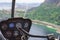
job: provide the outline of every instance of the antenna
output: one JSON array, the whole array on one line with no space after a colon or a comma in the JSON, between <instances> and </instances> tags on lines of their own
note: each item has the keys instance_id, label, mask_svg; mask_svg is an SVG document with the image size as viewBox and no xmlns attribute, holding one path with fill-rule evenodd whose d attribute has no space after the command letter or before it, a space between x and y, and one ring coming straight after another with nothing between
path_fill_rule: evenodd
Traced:
<instances>
[{"instance_id":1,"label":"antenna","mask_svg":"<svg viewBox=\"0 0 60 40\"><path fill-rule=\"evenodd\" d=\"M11 18L14 18L14 14L15 6L15 1L17 0L12 0L12 5L11 14Z\"/></svg>"}]
</instances>

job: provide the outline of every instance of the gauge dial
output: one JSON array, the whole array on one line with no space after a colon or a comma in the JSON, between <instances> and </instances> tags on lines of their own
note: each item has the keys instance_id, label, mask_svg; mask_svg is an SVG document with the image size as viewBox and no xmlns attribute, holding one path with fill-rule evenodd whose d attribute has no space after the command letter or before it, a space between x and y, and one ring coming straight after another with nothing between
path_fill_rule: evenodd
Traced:
<instances>
[{"instance_id":1,"label":"gauge dial","mask_svg":"<svg viewBox=\"0 0 60 40\"><path fill-rule=\"evenodd\" d=\"M26 22L24 25L24 27L28 27L30 25Z\"/></svg>"},{"instance_id":2,"label":"gauge dial","mask_svg":"<svg viewBox=\"0 0 60 40\"><path fill-rule=\"evenodd\" d=\"M14 27L14 23L10 23L9 26L9 28L13 28Z\"/></svg>"},{"instance_id":3,"label":"gauge dial","mask_svg":"<svg viewBox=\"0 0 60 40\"><path fill-rule=\"evenodd\" d=\"M5 24L3 24L1 28L4 30L6 30L7 29L7 25Z\"/></svg>"},{"instance_id":4,"label":"gauge dial","mask_svg":"<svg viewBox=\"0 0 60 40\"><path fill-rule=\"evenodd\" d=\"M19 32L18 31L14 31L14 36L18 36L19 34Z\"/></svg>"},{"instance_id":5,"label":"gauge dial","mask_svg":"<svg viewBox=\"0 0 60 40\"><path fill-rule=\"evenodd\" d=\"M10 38L12 36L12 32L10 31L6 31L4 35L6 35L4 36Z\"/></svg>"},{"instance_id":6,"label":"gauge dial","mask_svg":"<svg viewBox=\"0 0 60 40\"><path fill-rule=\"evenodd\" d=\"M16 27L21 28L22 28L22 24L20 23L16 23Z\"/></svg>"}]
</instances>

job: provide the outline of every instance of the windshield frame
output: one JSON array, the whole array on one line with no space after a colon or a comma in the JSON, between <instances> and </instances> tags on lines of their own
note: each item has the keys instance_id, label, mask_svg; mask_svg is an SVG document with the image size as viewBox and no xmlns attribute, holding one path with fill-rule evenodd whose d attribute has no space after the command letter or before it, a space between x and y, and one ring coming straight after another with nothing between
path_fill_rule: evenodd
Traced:
<instances>
[{"instance_id":1,"label":"windshield frame","mask_svg":"<svg viewBox=\"0 0 60 40\"><path fill-rule=\"evenodd\" d=\"M15 1L17 0L12 0L12 7L11 14L11 18L14 18L15 6Z\"/></svg>"}]
</instances>

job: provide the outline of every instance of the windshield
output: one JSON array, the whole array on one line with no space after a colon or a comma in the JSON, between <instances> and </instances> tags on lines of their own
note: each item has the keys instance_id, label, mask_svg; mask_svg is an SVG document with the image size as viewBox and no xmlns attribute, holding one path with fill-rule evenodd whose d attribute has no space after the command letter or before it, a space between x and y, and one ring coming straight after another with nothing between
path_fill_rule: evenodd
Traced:
<instances>
[{"instance_id":1,"label":"windshield","mask_svg":"<svg viewBox=\"0 0 60 40\"><path fill-rule=\"evenodd\" d=\"M1 0L0 3L0 19L12 18L11 17L11 8L12 2L11 4L12 0Z\"/></svg>"},{"instance_id":2,"label":"windshield","mask_svg":"<svg viewBox=\"0 0 60 40\"><path fill-rule=\"evenodd\" d=\"M20 17L27 18L32 20L32 25L30 33L33 34L41 35L54 34L54 36L58 37L59 35L60 37L60 0L16 0L15 7L14 17ZM12 0L1 0L0 3L0 19L11 18L11 8L12 2L11 4ZM37 39L33 38L30 40L39 40L41 39ZM45 39L44 38L44 40L45 40Z\"/></svg>"},{"instance_id":3,"label":"windshield","mask_svg":"<svg viewBox=\"0 0 60 40\"><path fill-rule=\"evenodd\" d=\"M15 17L19 17L28 18L32 20L33 24L32 25L31 32L29 33L34 34L45 35L49 34L53 34L57 37L60 36L60 30L59 32L60 28L59 26L60 24L60 1L58 0L16 0L15 13ZM35 38L34 40L36 40ZM38 39L37 38L37 40L38 40Z\"/></svg>"},{"instance_id":4,"label":"windshield","mask_svg":"<svg viewBox=\"0 0 60 40\"><path fill-rule=\"evenodd\" d=\"M37 7L41 5L40 4L44 2L44 0L16 0L15 13L15 17L24 17L28 16L29 13Z\"/></svg>"}]
</instances>

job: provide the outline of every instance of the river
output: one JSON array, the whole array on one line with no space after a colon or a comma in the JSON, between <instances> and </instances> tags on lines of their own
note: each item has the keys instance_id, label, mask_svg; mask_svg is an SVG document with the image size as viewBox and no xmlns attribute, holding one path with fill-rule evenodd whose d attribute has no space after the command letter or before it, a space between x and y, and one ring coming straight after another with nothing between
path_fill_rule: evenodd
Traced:
<instances>
[{"instance_id":1,"label":"river","mask_svg":"<svg viewBox=\"0 0 60 40\"><path fill-rule=\"evenodd\" d=\"M39 35L43 35L52 34L53 32L54 36L58 37L58 34L60 37L60 34L56 33L57 32L53 29L48 28L45 26L34 24L33 23L30 31L30 34ZM36 38L30 37L29 40L46 40L48 39Z\"/></svg>"}]
</instances>

